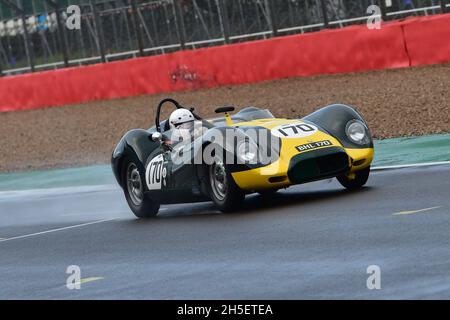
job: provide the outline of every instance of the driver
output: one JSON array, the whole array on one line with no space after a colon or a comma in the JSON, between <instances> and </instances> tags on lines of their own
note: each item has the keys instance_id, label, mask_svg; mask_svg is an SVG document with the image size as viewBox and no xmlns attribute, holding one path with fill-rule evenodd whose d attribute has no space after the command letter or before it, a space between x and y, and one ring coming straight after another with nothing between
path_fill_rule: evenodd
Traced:
<instances>
[{"instance_id":1,"label":"driver","mask_svg":"<svg viewBox=\"0 0 450 320\"><path fill-rule=\"evenodd\" d=\"M194 133L195 118L192 112L184 108L180 108L172 112L169 118L169 122L171 130L172 130L171 141L175 143L185 140L191 139Z\"/></svg>"}]
</instances>

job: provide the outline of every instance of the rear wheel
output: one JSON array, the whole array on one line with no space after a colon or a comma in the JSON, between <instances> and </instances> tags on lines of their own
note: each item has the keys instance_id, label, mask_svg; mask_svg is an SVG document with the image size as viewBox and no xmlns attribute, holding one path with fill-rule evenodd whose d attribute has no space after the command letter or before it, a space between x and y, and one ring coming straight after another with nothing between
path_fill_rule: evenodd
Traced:
<instances>
[{"instance_id":1,"label":"rear wheel","mask_svg":"<svg viewBox=\"0 0 450 320\"><path fill-rule=\"evenodd\" d=\"M224 164L222 160L215 158L214 163L208 166L208 191L213 202L218 206L221 211L226 212L232 211L239 207L239 205L243 202L245 195L243 191L236 185L228 167Z\"/></svg>"},{"instance_id":2,"label":"rear wheel","mask_svg":"<svg viewBox=\"0 0 450 320\"><path fill-rule=\"evenodd\" d=\"M360 189L364 184L365 185L368 179L370 172L370 167L367 167L367 168L354 172L354 179L350 179L347 175L341 175L337 177L337 179L341 184L341 185L350 190Z\"/></svg>"},{"instance_id":3,"label":"rear wheel","mask_svg":"<svg viewBox=\"0 0 450 320\"><path fill-rule=\"evenodd\" d=\"M160 207L159 203L156 202L149 198L149 197L144 191L144 179L136 165L132 160L128 160L123 167L122 171L122 175L123 187L126 199L130 208L135 215L140 218L147 218L156 216L158 212Z\"/></svg>"}]
</instances>

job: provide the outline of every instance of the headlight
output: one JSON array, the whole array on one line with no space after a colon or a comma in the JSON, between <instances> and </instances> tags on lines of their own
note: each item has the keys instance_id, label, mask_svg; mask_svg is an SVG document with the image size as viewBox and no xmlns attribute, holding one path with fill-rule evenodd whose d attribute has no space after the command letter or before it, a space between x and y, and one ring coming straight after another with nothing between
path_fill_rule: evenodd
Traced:
<instances>
[{"instance_id":1,"label":"headlight","mask_svg":"<svg viewBox=\"0 0 450 320\"><path fill-rule=\"evenodd\" d=\"M357 144L363 145L368 143L370 142L370 138L368 134L368 130L364 123L359 120L352 120L347 123L346 128L346 133L349 139L353 142Z\"/></svg>"},{"instance_id":2,"label":"headlight","mask_svg":"<svg viewBox=\"0 0 450 320\"><path fill-rule=\"evenodd\" d=\"M248 140L244 141L243 141L238 145L237 150L237 155L240 160L245 163L256 163L258 151L257 145L253 142Z\"/></svg>"}]
</instances>

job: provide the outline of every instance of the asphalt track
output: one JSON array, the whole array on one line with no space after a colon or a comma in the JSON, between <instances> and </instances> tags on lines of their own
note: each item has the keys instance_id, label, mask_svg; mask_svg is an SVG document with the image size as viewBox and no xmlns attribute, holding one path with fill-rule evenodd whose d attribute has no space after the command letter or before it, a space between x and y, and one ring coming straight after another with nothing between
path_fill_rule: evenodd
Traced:
<instances>
[{"instance_id":1,"label":"asphalt track","mask_svg":"<svg viewBox=\"0 0 450 320\"><path fill-rule=\"evenodd\" d=\"M0 194L0 239L0 280L0 299L83 299L87 298L102 299L174 299L219 299L223 298L246 299L361 298L365 299L412 298L450 298L450 165L373 171L366 187L356 192L345 191L334 179L290 188L267 200L258 195L248 196L245 205L239 213L221 214L210 203L164 206L158 219L136 220L129 210L119 189L73 189L56 191L5 193ZM82 281L81 289L68 290L66 286L66 268L70 265L80 265ZM368 265L378 265L381 269L381 290L369 290L366 285Z\"/></svg>"}]
</instances>

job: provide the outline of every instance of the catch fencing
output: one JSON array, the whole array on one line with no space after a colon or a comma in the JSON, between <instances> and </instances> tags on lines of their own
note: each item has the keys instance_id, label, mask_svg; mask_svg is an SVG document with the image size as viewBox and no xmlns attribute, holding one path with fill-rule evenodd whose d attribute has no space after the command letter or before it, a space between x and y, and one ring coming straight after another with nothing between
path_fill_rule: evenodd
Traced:
<instances>
[{"instance_id":1,"label":"catch fencing","mask_svg":"<svg viewBox=\"0 0 450 320\"><path fill-rule=\"evenodd\" d=\"M0 0L0 75L9 75L81 65L121 60L133 57L154 55L188 49L235 43L249 40L264 39L280 36L328 29L341 28L349 25L366 23L370 15L367 10L370 5L378 5L381 11L380 15L384 21L394 20L412 16L423 16L450 12L450 0L160 0L156 1L138 0L80 0L76 1L64 0ZM69 16L66 8L70 5L78 5L81 11L81 20L80 29L70 30L65 27Z\"/></svg>"}]
</instances>

